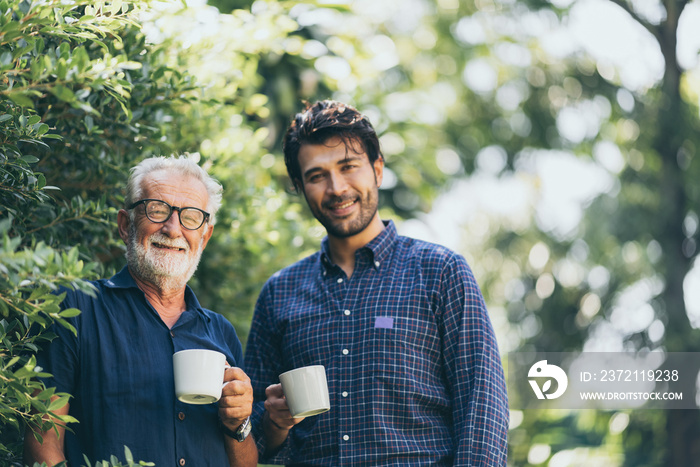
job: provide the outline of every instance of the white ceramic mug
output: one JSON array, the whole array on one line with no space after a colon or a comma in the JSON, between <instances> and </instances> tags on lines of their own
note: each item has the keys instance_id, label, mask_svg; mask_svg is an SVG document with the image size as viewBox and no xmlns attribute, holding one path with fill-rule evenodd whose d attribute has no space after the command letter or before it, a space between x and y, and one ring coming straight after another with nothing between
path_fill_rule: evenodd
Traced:
<instances>
[{"instance_id":1,"label":"white ceramic mug","mask_svg":"<svg viewBox=\"0 0 700 467\"><path fill-rule=\"evenodd\" d=\"M286 400L291 413L294 418L306 417L316 415L330 410L330 403L325 369L323 365L313 365L288 371L278 376L279 377Z\"/></svg>"},{"instance_id":2,"label":"white ceramic mug","mask_svg":"<svg viewBox=\"0 0 700 467\"><path fill-rule=\"evenodd\" d=\"M176 397L182 402L199 405L213 403L220 399L222 391L226 360L226 356L221 352L205 349L190 349L176 352L173 356L173 365Z\"/></svg>"}]
</instances>

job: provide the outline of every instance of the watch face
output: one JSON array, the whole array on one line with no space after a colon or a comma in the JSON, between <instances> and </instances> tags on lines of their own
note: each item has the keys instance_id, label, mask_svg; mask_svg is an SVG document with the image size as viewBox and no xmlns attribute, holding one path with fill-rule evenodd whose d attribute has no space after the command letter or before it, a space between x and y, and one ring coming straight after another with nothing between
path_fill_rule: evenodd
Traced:
<instances>
[{"instance_id":1,"label":"watch face","mask_svg":"<svg viewBox=\"0 0 700 467\"><path fill-rule=\"evenodd\" d=\"M250 433L251 431L252 426L250 422L250 418L249 418L244 421L244 422L236 431L236 439L241 442L245 440Z\"/></svg>"}]
</instances>

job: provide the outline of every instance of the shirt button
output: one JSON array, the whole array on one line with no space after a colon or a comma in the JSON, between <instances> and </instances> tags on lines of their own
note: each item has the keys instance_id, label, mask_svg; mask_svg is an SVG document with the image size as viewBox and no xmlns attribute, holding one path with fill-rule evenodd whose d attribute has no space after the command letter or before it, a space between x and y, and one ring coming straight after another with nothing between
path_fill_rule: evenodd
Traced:
<instances>
[{"instance_id":1,"label":"shirt button","mask_svg":"<svg viewBox=\"0 0 700 467\"><path fill-rule=\"evenodd\" d=\"M342 351L343 355L347 355L349 354L349 350L347 349L343 349Z\"/></svg>"},{"instance_id":2,"label":"shirt button","mask_svg":"<svg viewBox=\"0 0 700 467\"><path fill-rule=\"evenodd\" d=\"M381 267L380 266L380 263L381 262L377 261L374 263L377 268Z\"/></svg>"},{"instance_id":3,"label":"shirt button","mask_svg":"<svg viewBox=\"0 0 700 467\"><path fill-rule=\"evenodd\" d=\"M338 282L339 284L343 282L343 279L342 278L338 278L337 280L337 284Z\"/></svg>"},{"instance_id":4,"label":"shirt button","mask_svg":"<svg viewBox=\"0 0 700 467\"><path fill-rule=\"evenodd\" d=\"M345 311L344 309L344 315L349 316L351 313L351 311L346 309Z\"/></svg>"},{"instance_id":5,"label":"shirt button","mask_svg":"<svg viewBox=\"0 0 700 467\"><path fill-rule=\"evenodd\" d=\"M342 397L348 397L348 395L349 395L347 391L343 391L342 393Z\"/></svg>"},{"instance_id":6,"label":"shirt button","mask_svg":"<svg viewBox=\"0 0 700 467\"><path fill-rule=\"evenodd\" d=\"M180 458L179 463L180 466L184 466L186 462L184 458Z\"/></svg>"},{"instance_id":7,"label":"shirt button","mask_svg":"<svg viewBox=\"0 0 700 467\"><path fill-rule=\"evenodd\" d=\"M350 439L348 435L344 435L343 438L343 440L348 441Z\"/></svg>"},{"instance_id":8,"label":"shirt button","mask_svg":"<svg viewBox=\"0 0 700 467\"><path fill-rule=\"evenodd\" d=\"M182 421L185 419L185 415L184 412L179 412L178 415L178 419Z\"/></svg>"}]
</instances>

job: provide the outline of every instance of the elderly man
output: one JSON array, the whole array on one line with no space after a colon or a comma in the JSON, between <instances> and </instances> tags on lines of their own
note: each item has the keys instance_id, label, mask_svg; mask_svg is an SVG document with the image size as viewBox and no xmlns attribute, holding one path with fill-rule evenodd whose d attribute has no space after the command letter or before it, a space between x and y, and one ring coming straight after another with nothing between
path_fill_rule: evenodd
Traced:
<instances>
[{"instance_id":1,"label":"elderly man","mask_svg":"<svg viewBox=\"0 0 700 467\"><path fill-rule=\"evenodd\" d=\"M248 427L252 406L252 386L242 369L242 347L233 327L223 316L201 307L187 283L197 268L201 254L212 234L217 210L221 203L221 186L194 162L185 157L145 159L132 169L126 190L125 207L118 214L119 233L127 247L127 266L111 278L93 282L97 292L95 297L69 290L61 306L80 309L82 314L71 320L77 335L58 325L53 329L59 336L38 354L38 362L51 376L45 384L74 396L60 412L75 417L80 423L42 433L43 443L39 443L29 430L25 438L25 461L30 464L36 461L53 465L64 460L76 467L84 463L84 454L91 463L115 456L121 458L127 445L135 459L153 462L158 466L256 466L258 455ZM226 381L219 404L188 405L175 398L172 356L174 352L191 348L206 348L225 353L228 365L222 384Z\"/></svg>"},{"instance_id":2,"label":"elderly man","mask_svg":"<svg viewBox=\"0 0 700 467\"><path fill-rule=\"evenodd\" d=\"M253 428L263 462L292 465L413 466L506 466L508 407L503 370L493 329L479 287L464 257L446 248L399 235L392 221L382 221L377 210L384 165L377 136L369 121L354 108L335 101L321 101L296 116L284 138L284 152L288 173L298 191L302 192L313 215L328 232L319 251L273 275L264 286L257 303L246 350L246 368L252 380L255 396ZM294 368L318 364L325 365L332 410L312 418L292 418L277 375Z\"/></svg>"}]
</instances>

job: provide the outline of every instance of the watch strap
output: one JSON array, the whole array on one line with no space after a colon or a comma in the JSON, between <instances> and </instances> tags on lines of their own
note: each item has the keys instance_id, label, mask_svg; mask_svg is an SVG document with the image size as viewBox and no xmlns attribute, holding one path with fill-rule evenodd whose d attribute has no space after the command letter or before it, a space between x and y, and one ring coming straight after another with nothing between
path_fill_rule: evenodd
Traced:
<instances>
[{"instance_id":1,"label":"watch strap","mask_svg":"<svg viewBox=\"0 0 700 467\"><path fill-rule=\"evenodd\" d=\"M238 441L239 442L243 442L247 438L250 433L251 429L250 417L248 417L235 431L231 430L224 424L219 419L219 424L221 429L225 435Z\"/></svg>"}]
</instances>

